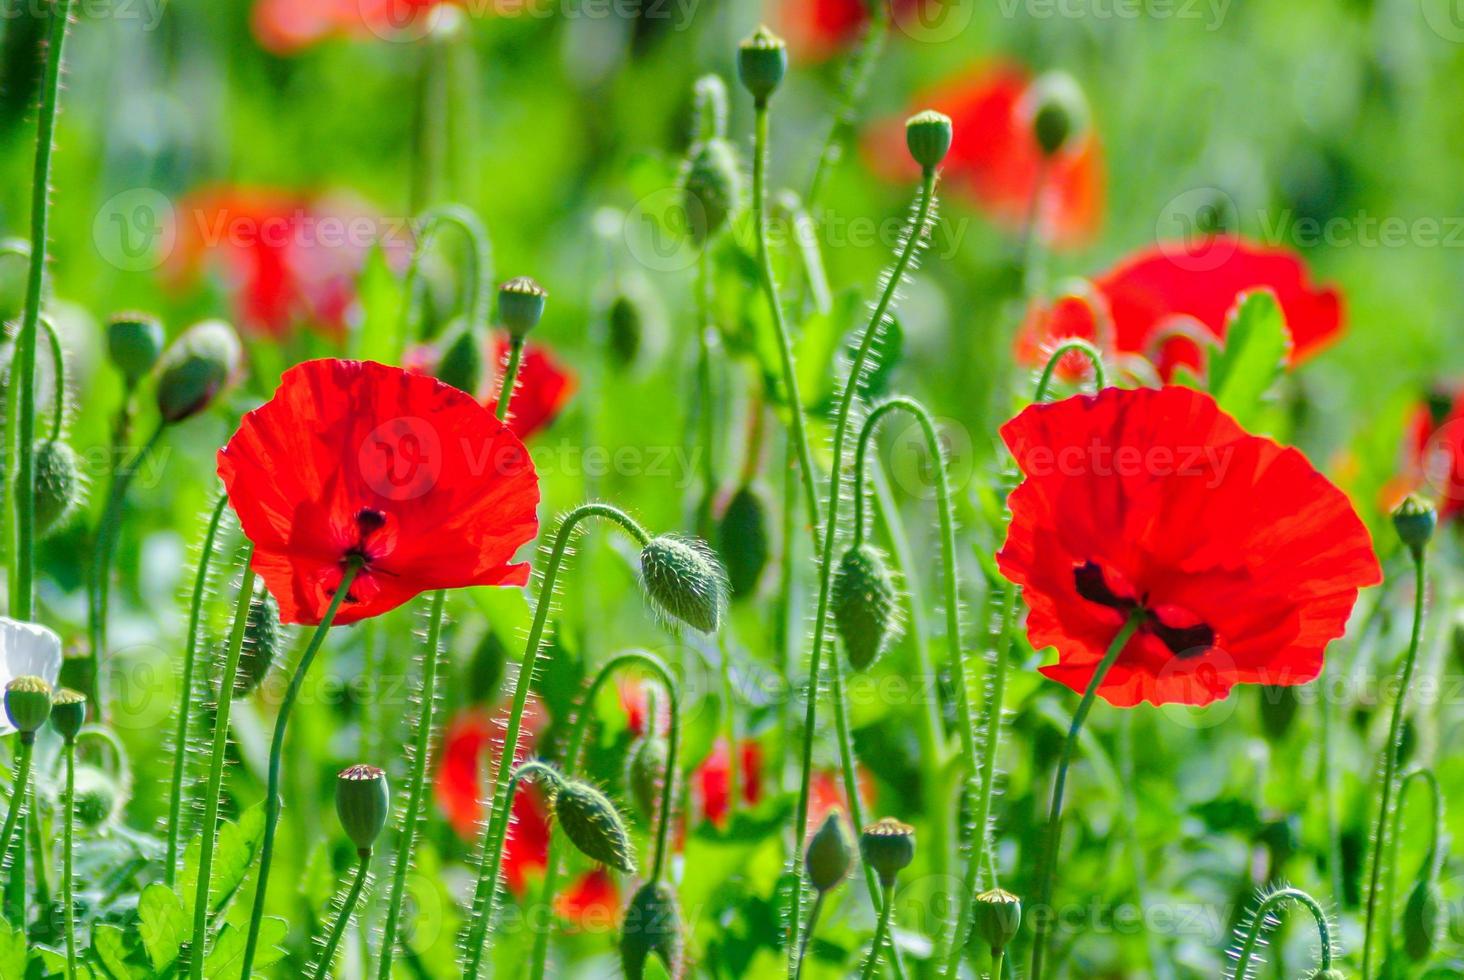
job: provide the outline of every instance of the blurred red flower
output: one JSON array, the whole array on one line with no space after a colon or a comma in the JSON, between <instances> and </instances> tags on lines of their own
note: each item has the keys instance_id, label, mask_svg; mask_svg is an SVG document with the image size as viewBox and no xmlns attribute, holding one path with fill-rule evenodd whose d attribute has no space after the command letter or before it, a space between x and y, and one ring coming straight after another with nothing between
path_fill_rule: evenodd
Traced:
<instances>
[{"instance_id":1,"label":"blurred red flower","mask_svg":"<svg viewBox=\"0 0 1464 980\"><path fill-rule=\"evenodd\" d=\"M886 5L895 23L903 23L903 17L917 16L922 5L940 3L946 0L782 0L777 13L776 26L796 58L806 61L819 61L829 58L852 45L871 21L870 7L875 4Z\"/></svg>"},{"instance_id":2,"label":"blurred red flower","mask_svg":"<svg viewBox=\"0 0 1464 980\"><path fill-rule=\"evenodd\" d=\"M206 272L219 276L234 302L236 319L245 330L278 338L304 323L337 340L345 333L347 313L355 297L354 282L371 242L353 240L349 232L365 214L358 208L340 201L329 202L296 192L269 188L219 187L197 191L181 200L175 212L174 247L168 261L170 278L176 287L192 287Z\"/></svg>"},{"instance_id":3,"label":"blurred red flower","mask_svg":"<svg viewBox=\"0 0 1464 980\"><path fill-rule=\"evenodd\" d=\"M284 622L319 623L350 561L363 563L335 620L341 625L386 612L424 591L480 585L525 584L529 565L510 564L516 551L537 534L538 477L523 443L469 396L435 380L372 362L327 359L305 362L286 371L272 399L243 418L237 432L218 454L218 471L244 531L254 545L252 564L278 602Z\"/></svg>"},{"instance_id":4,"label":"blurred red flower","mask_svg":"<svg viewBox=\"0 0 1464 980\"><path fill-rule=\"evenodd\" d=\"M326 39L335 37L393 39L412 39L422 36L432 28L437 8L467 7L475 13L485 10L511 9L522 6L522 0L503 0L499 3L480 0L467 4L459 0L256 0L251 19L254 34L263 48L277 54L288 55Z\"/></svg>"},{"instance_id":5,"label":"blurred red flower","mask_svg":"<svg viewBox=\"0 0 1464 980\"><path fill-rule=\"evenodd\" d=\"M1417 491L1435 500L1441 520L1456 517L1464 508L1464 390L1455 395L1443 393L1416 406L1410 417L1404 445L1403 471L1397 483L1387 491L1392 498L1383 502L1390 511L1408 492Z\"/></svg>"},{"instance_id":6,"label":"blurred red flower","mask_svg":"<svg viewBox=\"0 0 1464 980\"><path fill-rule=\"evenodd\" d=\"M1041 669L1047 677L1082 692L1127 616L1142 609L1145 618L1098 690L1111 705L1183 703L1201 705L1226 696L1235 683L1301 684L1319 675L1327 642L1342 634L1360 588L1380 582L1381 572L1366 531L1344 494L1315 470L1299 451L1246 433L1205 394L1185 387L1131 390L1114 389L1031 406L1003 427L1002 436L1026 477L1010 498L1013 520L998 561L1005 576L1022 587L1030 608L1027 630L1034 648L1057 647L1058 663Z\"/></svg>"},{"instance_id":7,"label":"blurred red flower","mask_svg":"<svg viewBox=\"0 0 1464 980\"><path fill-rule=\"evenodd\" d=\"M549 427L567 404L577 388L576 376L557 361L545 347L529 344L525 348L520 364L507 422L510 429L522 440L526 441L532 436ZM506 338L500 337L494 341L491 352L497 369L496 376L501 377L508 359L509 344ZM486 402L489 411L496 414L498 400L495 396Z\"/></svg>"},{"instance_id":8,"label":"blurred red flower","mask_svg":"<svg viewBox=\"0 0 1464 980\"><path fill-rule=\"evenodd\" d=\"M1199 340L1224 341L1228 314L1242 293L1256 289L1270 289L1282 310L1292 337L1291 364L1296 364L1318 352L1341 333L1343 317L1343 301L1336 288L1312 286L1303 260L1288 250L1255 244L1234 236L1217 235L1186 242L1167 242L1135 253L1093 280L1083 295L1070 294L1030 312L1017 340L1017 359L1034 366L1045 362L1046 352L1062 340L1076 337L1094 341L1106 354L1143 356L1154 363L1164 381L1171 379L1177 366L1198 370L1203 361ZM1064 359L1063 372L1070 380L1087 371L1086 361Z\"/></svg>"},{"instance_id":9,"label":"blurred red flower","mask_svg":"<svg viewBox=\"0 0 1464 980\"><path fill-rule=\"evenodd\" d=\"M1101 223L1104 204L1104 176L1101 147L1092 126L1046 163L1033 132L1025 101L1032 79L1024 67L1008 62L990 63L934 86L914 99L912 110L935 109L952 117L953 142L942 169L944 191L973 201L1002 226L1020 233L1033 218L1043 240L1054 247L1071 247L1089 241ZM893 179L911 180L917 171L904 147L903 118L878 126L868 144L871 166Z\"/></svg>"},{"instance_id":10,"label":"blurred red flower","mask_svg":"<svg viewBox=\"0 0 1464 980\"><path fill-rule=\"evenodd\" d=\"M719 739L706 759L697 768L693 776L693 783L705 818L719 828L725 826L730 810L731 759L726 739ZM740 769L741 794L744 804L755 806L762 797L762 773L763 759L761 747L755 740L742 741L738 754Z\"/></svg>"}]
</instances>

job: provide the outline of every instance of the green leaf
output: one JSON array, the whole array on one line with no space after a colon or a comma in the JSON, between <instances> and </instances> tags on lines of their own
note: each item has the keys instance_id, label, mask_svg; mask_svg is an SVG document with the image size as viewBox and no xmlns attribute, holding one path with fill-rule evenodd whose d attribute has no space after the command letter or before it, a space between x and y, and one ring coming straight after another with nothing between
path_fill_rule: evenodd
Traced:
<instances>
[{"instance_id":1,"label":"green leaf","mask_svg":"<svg viewBox=\"0 0 1464 980\"><path fill-rule=\"evenodd\" d=\"M231 980L237 977L242 961L246 938L245 932L229 923L222 930L205 960L204 967L204 976L210 980L227 977ZM283 918L268 916L261 921L259 945L256 950L255 967L268 967L278 962L285 955L281 945L288 933L288 924Z\"/></svg>"},{"instance_id":2,"label":"green leaf","mask_svg":"<svg viewBox=\"0 0 1464 980\"><path fill-rule=\"evenodd\" d=\"M363 317L355 342L355 356L364 359L392 363L398 359L398 344L403 286L390 268L383 249L377 244L368 253L357 284L357 293Z\"/></svg>"},{"instance_id":3,"label":"green leaf","mask_svg":"<svg viewBox=\"0 0 1464 980\"><path fill-rule=\"evenodd\" d=\"M92 930L91 951L108 975L119 980L144 980L151 975L142 952L129 942L128 934L120 927L104 923L96 923Z\"/></svg>"},{"instance_id":4,"label":"green leaf","mask_svg":"<svg viewBox=\"0 0 1464 980\"><path fill-rule=\"evenodd\" d=\"M177 960L187 929L187 921L181 901L173 891L160 882L153 882L142 891L138 904L139 931L150 961L155 970L163 970Z\"/></svg>"},{"instance_id":5,"label":"green leaf","mask_svg":"<svg viewBox=\"0 0 1464 980\"><path fill-rule=\"evenodd\" d=\"M0 922L0 980L24 980L28 956L26 935L22 929L13 929Z\"/></svg>"},{"instance_id":6,"label":"green leaf","mask_svg":"<svg viewBox=\"0 0 1464 980\"><path fill-rule=\"evenodd\" d=\"M263 804L257 804L241 814L237 823L226 821L221 823L215 849L210 894L211 914L216 914L226 906L244 880L262 840L264 828ZM186 847L184 866L179 878L179 891L185 916L190 922L193 916L200 858L200 838L194 838Z\"/></svg>"},{"instance_id":7,"label":"green leaf","mask_svg":"<svg viewBox=\"0 0 1464 980\"><path fill-rule=\"evenodd\" d=\"M1267 290L1256 290L1243 293L1227 317L1225 348L1212 347L1210 359L1210 389L1220 406L1244 426L1252 425L1262 407L1262 399L1284 369L1291 345L1289 333L1274 294Z\"/></svg>"}]
</instances>

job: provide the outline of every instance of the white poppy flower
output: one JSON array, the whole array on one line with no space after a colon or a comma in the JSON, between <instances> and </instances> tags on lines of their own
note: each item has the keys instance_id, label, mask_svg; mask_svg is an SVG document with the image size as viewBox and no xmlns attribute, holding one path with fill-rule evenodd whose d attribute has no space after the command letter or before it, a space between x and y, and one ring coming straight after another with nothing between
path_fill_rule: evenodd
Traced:
<instances>
[{"instance_id":1,"label":"white poppy flower","mask_svg":"<svg viewBox=\"0 0 1464 980\"><path fill-rule=\"evenodd\" d=\"M45 627L0 616L0 692L12 680L21 676L34 676L43 679L54 689L58 683L62 659L61 641L57 634ZM0 735L7 735L15 731L4 712L0 712Z\"/></svg>"}]
</instances>

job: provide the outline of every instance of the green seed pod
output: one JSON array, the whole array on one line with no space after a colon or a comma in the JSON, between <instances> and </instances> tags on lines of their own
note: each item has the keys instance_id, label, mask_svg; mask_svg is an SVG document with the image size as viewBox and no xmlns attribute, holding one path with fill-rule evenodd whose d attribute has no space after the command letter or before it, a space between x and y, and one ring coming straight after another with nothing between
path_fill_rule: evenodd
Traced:
<instances>
[{"instance_id":1,"label":"green seed pod","mask_svg":"<svg viewBox=\"0 0 1464 980\"><path fill-rule=\"evenodd\" d=\"M636 865L630 840L623 819L610 800L595 787L577 780L563 780L554 787L553 808L562 830L574 846L589 858L628 874L636 873Z\"/></svg>"},{"instance_id":2,"label":"green seed pod","mask_svg":"<svg viewBox=\"0 0 1464 980\"><path fill-rule=\"evenodd\" d=\"M34 515L40 536L44 537L65 526L75 512L81 497L83 482L76 452L66 443L59 440L37 443L34 457L36 488Z\"/></svg>"},{"instance_id":3,"label":"green seed pod","mask_svg":"<svg viewBox=\"0 0 1464 980\"><path fill-rule=\"evenodd\" d=\"M1032 85L1027 96L1033 134L1043 154L1049 157L1055 156L1086 130L1089 116L1087 103L1082 91L1072 77L1062 72L1050 72L1037 79Z\"/></svg>"},{"instance_id":4,"label":"green seed pod","mask_svg":"<svg viewBox=\"0 0 1464 980\"><path fill-rule=\"evenodd\" d=\"M163 354L158 365L159 374L156 393L158 411L166 423L177 423L205 410L239 369L242 359L242 348L233 328L221 321L211 320L189 327Z\"/></svg>"},{"instance_id":5,"label":"green seed pod","mask_svg":"<svg viewBox=\"0 0 1464 980\"><path fill-rule=\"evenodd\" d=\"M52 690L50 684L39 677L24 675L15 678L7 684L4 696L4 708L12 726L21 733L23 742L33 740L35 732L45 725L50 715L52 704Z\"/></svg>"},{"instance_id":6,"label":"green seed pod","mask_svg":"<svg viewBox=\"0 0 1464 980\"><path fill-rule=\"evenodd\" d=\"M740 174L734 150L726 140L714 139L693 146L690 152L683 184L684 205L692 241L700 247L724 227L730 214L736 209L740 196Z\"/></svg>"},{"instance_id":7,"label":"green seed pod","mask_svg":"<svg viewBox=\"0 0 1464 980\"><path fill-rule=\"evenodd\" d=\"M973 912L973 935L991 950L994 955L1003 952L1019 932L1022 915L1021 900L1016 896L999 888L984 892L976 896Z\"/></svg>"},{"instance_id":8,"label":"green seed pod","mask_svg":"<svg viewBox=\"0 0 1464 980\"><path fill-rule=\"evenodd\" d=\"M498 294L499 322L515 339L523 339L540 321L546 305L547 291L531 277L521 276L509 280L501 285Z\"/></svg>"},{"instance_id":9,"label":"green seed pod","mask_svg":"<svg viewBox=\"0 0 1464 980\"><path fill-rule=\"evenodd\" d=\"M702 541L659 534L642 549L641 564L643 582L650 601L661 613L705 633L713 633L719 628L727 589L725 573L716 558Z\"/></svg>"},{"instance_id":10,"label":"green seed pod","mask_svg":"<svg viewBox=\"0 0 1464 980\"><path fill-rule=\"evenodd\" d=\"M472 329L463 329L441 357L436 373L440 381L474 396L481 387L484 369L483 345Z\"/></svg>"},{"instance_id":11,"label":"green seed pod","mask_svg":"<svg viewBox=\"0 0 1464 980\"><path fill-rule=\"evenodd\" d=\"M809 841L805 857L805 867L810 884L820 893L826 893L842 882L849 872L853 859L853 851L845 831L841 817L837 811L831 811Z\"/></svg>"},{"instance_id":12,"label":"green seed pod","mask_svg":"<svg viewBox=\"0 0 1464 980\"><path fill-rule=\"evenodd\" d=\"M347 836L360 851L370 851L390 816L391 804L388 780L382 769L364 764L358 764L341 771L337 776L336 804L340 823Z\"/></svg>"},{"instance_id":13,"label":"green seed pod","mask_svg":"<svg viewBox=\"0 0 1464 980\"><path fill-rule=\"evenodd\" d=\"M767 507L762 497L752 485L744 484L730 497L718 527L718 549L726 570L732 598L744 598L755 593L759 581L768 562L771 549Z\"/></svg>"},{"instance_id":14,"label":"green seed pod","mask_svg":"<svg viewBox=\"0 0 1464 980\"><path fill-rule=\"evenodd\" d=\"M1431 539L1437 526L1437 513L1434 507L1426 501L1411 494L1392 513L1392 520L1398 536L1415 556L1420 555Z\"/></svg>"},{"instance_id":15,"label":"green seed pod","mask_svg":"<svg viewBox=\"0 0 1464 980\"><path fill-rule=\"evenodd\" d=\"M682 976L684 943L679 905L674 889L666 882L647 882L636 891L628 904L622 924L620 949L623 967L627 980L643 980L647 960L653 952L660 960L672 978Z\"/></svg>"},{"instance_id":16,"label":"green seed pod","mask_svg":"<svg viewBox=\"0 0 1464 980\"><path fill-rule=\"evenodd\" d=\"M867 670L883 651L896 632L898 624L898 598L892 577L880 552L869 545L859 545L846 551L837 567L832 585L832 609L835 626L841 637L851 665L857 670Z\"/></svg>"},{"instance_id":17,"label":"green seed pod","mask_svg":"<svg viewBox=\"0 0 1464 980\"><path fill-rule=\"evenodd\" d=\"M910 117L906 123L906 135L907 147L913 159L925 170L933 169L943 161L949 150L953 139L953 124L951 118L934 110L925 110Z\"/></svg>"},{"instance_id":18,"label":"green seed pod","mask_svg":"<svg viewBox=\"0 0 1464 980\"><path fill-rule=\"evenodd\" d=\"M277 605L267 592L253 598L247 616L238 672L235 679L234 692L235 700L249 695L263 682L276 658L282 642L281 627Z\"/></svg>"},{"instance_id":19,"label":"green seed pod","mask_svg":"<svg viewBox=\"0 0 1464 980\"><path fill-rule=\"evenodd\" d=\"M1436 883L1429 878L1424 878L1417 883L1407 899L1402 918L1402 929L1404 950L1409 959L1416 963L1427 960L1435 950L1440 932L1442 900Z\"/></svg>"},{"instance_id":20,"label":"green seed pod","mask_svg":"<svg viewBox=\"0 0 1464 980\"><path fill-rule=\"evenodd\" d=\"M864 862L875 870L883 886L888 887L894 884L897 874L912 863L915 853L915 832L913 827L892 818L884 818L864 829L860 841L860 849Z\"/></svg>"},{"instance_id":21,"label":"green seed pod","mask_svg":"<svg viewBox=\"0 0 1464 980\"><path fill-rule=\"evenodd\" d=\"M668 763L669 749L665 738L658 736L650 736L637 739L627 756L625 776L625 789L637 815L647 824L652 823L658 811L658 806Z\"/></svg>"},{"instance_id":22,"label":"green seed pod","mask_svg":"<svg viewBox=\"0 0 1464 980\"><path fill-rule=\"evenodd\" d=\"M787 71L788 57L786 42L764 25L758 27L754 33L740 43L737 58L739 78L758 104L764 104L780 84Z\"/></svg>"},{"instance_id":23,"label":"green seed pod","mask_svg":"<svg viewBox=\"0 0 1464 980\"><path fill-rule=\"evenodd\" d=\"M63 687L58 690L53 698L50 720L53 727L67 743L73 742L85 723L87 698L82 694L72 689Z\"/></svg>"},{"instance_id":24,"label":"green seed pod","mask_svg":"<svg viewBox=\"0 0 1464 980\"><path fill-rule=\"evenodd\" d=\"M127 795L111 775L100 769L87 765L78 765L75 772L75 811L78 821L87 828L94 829L112 821L127 803Z\"/></svg>"},{"instance_id":25,"label":"green seed pod","mask_svg":"<svg viewBox=\"0 0 1464 980\"><path fill-rule=\"evenodd\" d=\"M644 335L644 320L638 303L628 295L619 294L612 302L607 313L607 346L612 359L617 366L627 367L636 361L640 352Z\"/></svg>"},{"instance_id":26,"label":"green seed pod","mask_svg":"<svg viewBox=\"0 0 1464 980\"><path fill-rule=\"evenodd\" d=\"M165 342L164 330L159 320L150 314L134 312L116 314L110 321L107 328L108 356L122 375L127 387L132 388L150 372L160 356Z\"/></svg>"}]
</instances>

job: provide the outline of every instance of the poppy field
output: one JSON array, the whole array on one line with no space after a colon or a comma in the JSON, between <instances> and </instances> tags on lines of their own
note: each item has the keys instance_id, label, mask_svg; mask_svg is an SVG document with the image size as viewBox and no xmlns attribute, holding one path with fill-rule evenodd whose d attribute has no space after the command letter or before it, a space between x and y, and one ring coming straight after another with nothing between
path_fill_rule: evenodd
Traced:
<instances>
[{"instance_id":1,"label":"poppy field","mask_svg":"<svg viewBox=\"0 0 1464 980\"><path fill-rule=\"evenodd\" d=\"M1452 0L949 0L0 0L0 980L598 978L1434 980L1464 976L1464 776L1454 738L1464 727L1464 359L1457 344L1464 235L1457 178L1464 21Z\"/></svg>"}]
</instances>

